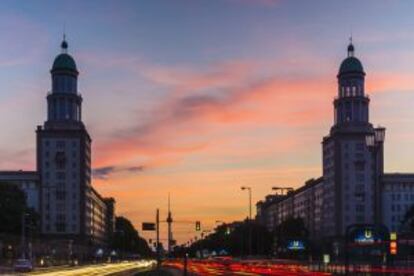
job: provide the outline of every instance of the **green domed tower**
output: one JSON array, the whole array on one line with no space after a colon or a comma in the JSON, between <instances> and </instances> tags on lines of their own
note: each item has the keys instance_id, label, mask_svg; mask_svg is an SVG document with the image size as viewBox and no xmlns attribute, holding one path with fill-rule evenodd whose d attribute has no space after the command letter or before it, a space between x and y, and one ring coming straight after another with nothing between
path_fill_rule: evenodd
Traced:
<instances>
[{"instance_id":1,"label":"green domed tower","mask_svg":"<svg viewBox=\"0 0 414 276\"><path fill-rule=\"evenodd\" d=\"M82 97L78 93L77 84L78 72L75 60L68 52L68 44L64 36L61 46L61 52L54 60L51 70L50 70L52 82L51 93L47 96L48 106L48 125L52 125L56 126L62 124L62 123L82 126L81 117L81 109Z\"/></svg>"},{"instance_id":2,"label":"green domed tower","mask_svg":"<svg viewBox=\"0 0 414 276\"><path fill-rule=\"evenodd\" d=\"M355 48L352 42L348 45L347 52L347 56L341 63L337 77L338 79L338 96L334 102L335 112L335 126L360 125L365 125L369 124L369 98L365 96L364 86L365 78L365 73L362 64L359 59L355 57Z\"/></svg>"}]
</instances>

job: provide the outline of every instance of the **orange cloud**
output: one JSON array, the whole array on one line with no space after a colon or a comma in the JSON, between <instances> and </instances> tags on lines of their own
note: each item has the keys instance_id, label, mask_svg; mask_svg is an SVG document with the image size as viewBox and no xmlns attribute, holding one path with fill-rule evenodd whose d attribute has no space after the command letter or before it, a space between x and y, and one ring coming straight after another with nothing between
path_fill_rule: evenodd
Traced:
<instances>
[{"instance_id":1,"label":"orange cloud","mask_svg":"<svg viewBox=\"0 0 414 276\"><path fill-rule=\"evenodd\" d=\"M245 127L251 129L261 125L269 125L275 127L297 127L306 125L324 118L330 108L328 99L332 97L330 83L319 80L303 78L289 79L275 77L249 84L244 88L236 88L223 91L218 94L186 95L182 96L173 95L154 110L151 120L142 125L137 125L118 133L105 143L98 145L96 164L104 166L124 160L131 160L139 156L144 157L144 162L151 162L153 156L166 155L181 155L199 151L206 150L210 142L206 137L215 129L231 128L236 129ZM210 85L215 86L217 82L212 81ZM223 82L219 77L219 82Z\"/></svg>"}]
</instances>

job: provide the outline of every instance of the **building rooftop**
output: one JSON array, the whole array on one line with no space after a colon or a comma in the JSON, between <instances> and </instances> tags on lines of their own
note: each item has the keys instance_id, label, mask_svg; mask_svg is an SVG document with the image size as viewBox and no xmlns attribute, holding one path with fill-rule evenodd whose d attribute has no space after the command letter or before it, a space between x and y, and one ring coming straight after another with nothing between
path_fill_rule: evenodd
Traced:
<instances>
[{"instance_id":1,"label":"building rooftop","mask_svg":"<svg viewBox=\"0 0 414 276\"><path fill-rule=\"evenodd\" d=\"M20 170L16 171L0 171L0 180L39 180L39 176L37 172L35 171L27 171Z\"/></svg>"}]
</instances>

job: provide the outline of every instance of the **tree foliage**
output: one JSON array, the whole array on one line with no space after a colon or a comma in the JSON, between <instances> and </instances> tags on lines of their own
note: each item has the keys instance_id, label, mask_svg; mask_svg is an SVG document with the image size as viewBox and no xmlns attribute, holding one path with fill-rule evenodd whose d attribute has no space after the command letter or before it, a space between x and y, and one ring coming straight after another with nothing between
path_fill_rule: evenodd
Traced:
<instances>
[{"instance_id":1,"label":"tree foliage","mask_svg":"<svg viewBox=\"0 0 414 276\"><path fill-rule=\"evenodd\" d=\"M309 234L309 233L302 218L298 217L288 217L288 218L278 225L276 226L275 230L275 234L278 240L282 240L284 241L290 239L307 239Z\"/></svg>"},{"instance_id":2,"label":"tree foliage","mask_svg":"<svg viewBox=\"0 0 414 276\"><path fill-rule=\"evenodd\" d=\"M145 239L139 236L138 232L132 224L127 218L120 216L122 217L116 217L115 226L115 232L112 238L112 248L117 250L121 252L126 252L130 254L139 254L142 256L151 256L152 252Z\"/></svg>"},{"instance_id":3,"label":"tree foliage","mask_svg":"<svg viewBox=\"0 0 414 276\"><path fill-rule=\"evenodd\" d=\"M9 234L19 234L21 231L22 218L24 213L26 214L25 218L26 226L32 233L36 233L38 229L39 216L32 208L28 208L26 204L26 195L17 185L9 183L1 182L0 183L0 233Z\"/></svg>"},{"instance_id":4,"label":"tree foliage","mask_svg":"<svg viewBox=\"0 0 414 276\"><path fill-rule=\"evenodd\" d=\"M249 255L249 248L250 230L251 232L251 241L252 247L250 253L254 255L267 255L271 253L272 240L272 236L265 227L253 221L251 223L247 220L240 223L228 225L224 224L217 227L215 232L192 244L189 249L190 254L194 256L197 251L201 251L205 249L211 252L214 251L217 253L224 251L231 255L236 256Z\"/></svg>"}]
</instances>

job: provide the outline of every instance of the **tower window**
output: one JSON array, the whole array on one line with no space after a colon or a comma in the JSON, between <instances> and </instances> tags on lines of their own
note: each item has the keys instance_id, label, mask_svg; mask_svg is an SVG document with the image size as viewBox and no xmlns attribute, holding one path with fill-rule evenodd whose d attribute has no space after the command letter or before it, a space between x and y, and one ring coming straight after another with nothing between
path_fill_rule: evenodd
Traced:
<instances>
[{"instance_id":1,"label":"tower window","mask_svg":"<svg viewBox=\"0 0 414 276\"><path fill-rule=\"evenodd\" d=\"M60 140L56 142L56 147L59 148L64 148L65 146L65 141L62 141Z\"/></svg>"}]
</instances>

